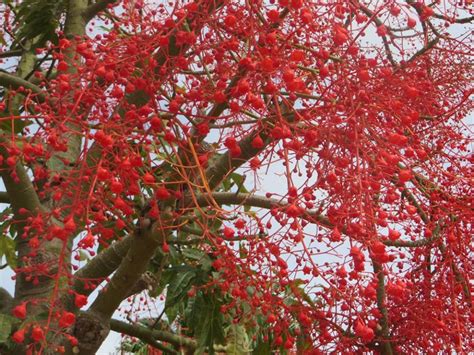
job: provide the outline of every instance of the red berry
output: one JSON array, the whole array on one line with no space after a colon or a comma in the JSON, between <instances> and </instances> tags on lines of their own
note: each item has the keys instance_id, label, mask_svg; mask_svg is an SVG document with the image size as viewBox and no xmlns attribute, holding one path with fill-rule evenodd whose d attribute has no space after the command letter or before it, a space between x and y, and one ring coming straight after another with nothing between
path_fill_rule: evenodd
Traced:
<instances>
[{"instance_id":1,"label":"red berry","mask_svg":"<svg viewBox=\"0 0 474 355\"><path fill-rule=\"evenodd\" d=\"M79 308L81 308L87 304L87 296L80 294L76 294L75 297L75 306Z\"/></svg>"}]
</instances>

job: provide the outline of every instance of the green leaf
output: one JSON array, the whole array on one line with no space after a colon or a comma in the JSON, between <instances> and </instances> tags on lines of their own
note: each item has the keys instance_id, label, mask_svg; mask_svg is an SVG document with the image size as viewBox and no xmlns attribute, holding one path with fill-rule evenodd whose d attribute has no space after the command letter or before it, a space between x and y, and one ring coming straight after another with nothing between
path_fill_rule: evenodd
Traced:
<instances>
[{"instance_id":1,"label":"green leaf","mask_svg":"<svg viewBox=\"0 0 474 355\"><path fill-rule=\"evenodd\" d=\"M29 126L29 125L33 124L30 120L22 119L14 119L12 124L12 120L2 120L0 123L0 129L6 132L10 133L14 132L15 133L21 133L25 127ZM9 114L6 109L4 112L0 112L0 118L7 117L11 115Z\"/></svg>"},{"instance_id":2,"label":"green leaf","mask_svg":"<svg viewBox=\"0 0 474 355\"><path fill-rule=\"evenodd\" d=\"M196 274L195 270L189 270L184 272L178 273L175 277L170 279L170 283L167 290L165 305L166 308L171 307L181 302L182 299L186 296L188 291L192 285L192 280L195 278Z\"/></svg>"},{"instance_id":3,"label":"green leaf","mask_svg":"<svg viewBox=\"0 0 474 355\"><path fill-rule=\"evenodd\" d=\"M237 192L241 192L246 193L249 191L244 187L245 176L237 173L232 173L222 182L223 190L226 191L230 191L234 185L235 186L237 187Z\"/></svg>"},{"instance_id":4,"label":"green leaf","mask_svg":"<svg viewBox=\"0 0 474 355\"><path fill-rule=\"evenodd\" d=\"M0 313L0 343L5 343L8 339L10 336L12 330L12 326L17 320L17 319L11 316L4 314Z\"/></svg>"},{"instance_id":5,"label":"green leaf","mask_svg":"<svg viewBox=\"0 0 474 355\"><path fill-rule=\"evenodd\" d=\"M224 318L221 312L222 301L218 299L216 292L207 294L202 291L199 291L192 303L191 307L188 307L186 314L186 324L193 333L198 343L198 349L195 353L203 353L207 347L208 353L214 353L214 344L224 344L225 340L224 325Z\"/></svg>"},{"instance_id":6,"label":"green leaf","mask_svg":"<svg viewBox=\"0 0 474 355\"><path fill-rule=\"evenodd\" d=\"M164 290L168 284L170 280L173 275L172 273L168 272L170 270L165 270L162 274L160 278L159 282L156 288L150 292L150 296L152 297L156 297L162 294Z\"/></svg>"},{"instance_id":7,"label":"green leaf","mask_svg":"<svg viewBox=\"0 0 474 355\"><path fill-rule=\"evenodd\" d=\"M179 313L181 306L181 304L177 304L166 308L165 311L166 316L170 324L174 322Z\"/></svg>"},{"instance_id":8,"label":"green leaf","mask_svg":"<svg viewBox=\"0 0 474 355\"><path fill-rule=\"evenodd\" d=\"M250 341L245 329L242 325L236 324L231 324L226 330L226 343L225 350L226 354L237 355L245 355L250 354L251 350L250 345Z\"/></svg>"},{"instance_id":9,"label":"green leaf","mask_svg":"<svg viewBox=\"0 0 474 355\"><path fill-rule=\"evenodd\" d=\"M16 22L21 25L16 37L15 45L20 43L28 39L35 39L35 45L39 47L43 46L47 40L56 43L58 38L56 32L59 22L58 20L65 9L65 0L25 0L18 5L18 10L16 18Z\"/></svg>"},{"instance_id":10,"label":"green leaf","mask_svg":"<svg viewBox=\"0 0 474 355\"><path fill-rule=\"evenodd\" d=\"M291 282L293 287L287 286L287 289L290 293L295 295L298 299L301 298L314 308L315 306L314 302L311 298L305 291L304 289L305 283L302 279L296 279Z\"/></svg>"},{"instance_id":11,"label":"green leaf","mask_svg":"<svg viewBox=\"0 0 474 355\"><path fill-rule=\"evenodd\" d=\"M16 268L17 264L16 255L16 244L14 240L8 236L4 234L0 235L0 261L4 255L5 256L6 261L9 267L13 268L12 269Z\"/></svg>"},{"instance_id":12,"label":"green leaf","mask_svg":"<svg viewBox=\"0 0 474 355\"><path fill-rule=\"evenodd\" d=\"M272 354L271 345L271 338L270 338L266 341L264 341L262 336L259 336L255 347L252 352L253 355L263 355Z\"/></svg>"},{"instance_id":13,"label":"green leaf","mask_svg":"<svg viewBox=\"0 0 474 355\"><path fill-rule=\"evenodd\" d=\"M237 187L239 192L247 193L248 191L244 186L245 177L246 176L235 173L231 173L230 178L233 180Z\"/></svg>"},{"instance_id":14,"label":"green leaf","mask_svg":"<svg viewBox=\"0 0 474 355\"><path fill-rule=\"evenodd\" d=\"M239 255L240 259L246 259L248 256L248 250L241 244L239 244Z\"/></svg>"},{"instance_id":15,"label":"green leaf","mask_svg":"<svg viewBox=\"0 0 474 355\"><path fill-rule=\"evenodd\" d=\"M147 344L143 343L141 347L138 350L134 351L137 355L148 355L148 353L149 353Z\"/></svg>"},{"instance_id":16,"label":"green leaf","mask_svg":"<svg viewBox=\"0 0 474 355\"><path fill-rule=\"evenodd\" d=\"M207 271L211 270L212 264L212 260L207 253L204 252L200 250L192 248L187 248L182 250L182 254L187 258L189 259L198 261L201 265L203 270Z\"/></svg>"}]
</instances>

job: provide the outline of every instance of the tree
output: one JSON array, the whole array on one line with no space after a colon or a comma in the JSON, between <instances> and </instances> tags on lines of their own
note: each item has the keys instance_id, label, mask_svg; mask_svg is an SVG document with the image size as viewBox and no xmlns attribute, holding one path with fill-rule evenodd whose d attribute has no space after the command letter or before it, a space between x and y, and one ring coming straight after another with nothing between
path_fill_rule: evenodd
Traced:
<instances>
[{"instance_id":1,"label":"tree","mask_svg":"<svg viewBox=\"0 0 474 355\"><path fill-rule=\"evenodd\" d=\"M0 253L15 273L15 293L0 288L0 353L5 354L38 353L95 353L111 329L127 335L121 347L134 352L147 347L168 353L286 353L371 352L385 354L435 352L465 352L474 347L472 291L473 267L473 190L472 117L471 16L470 2L386 1L382 2L285 0L253 1L202 0L178 2L131 0L4 0L2 6L0 97L0 170L3 181ZM112 316L121 308L123 320Z\"/></svg>"}]
</instances>

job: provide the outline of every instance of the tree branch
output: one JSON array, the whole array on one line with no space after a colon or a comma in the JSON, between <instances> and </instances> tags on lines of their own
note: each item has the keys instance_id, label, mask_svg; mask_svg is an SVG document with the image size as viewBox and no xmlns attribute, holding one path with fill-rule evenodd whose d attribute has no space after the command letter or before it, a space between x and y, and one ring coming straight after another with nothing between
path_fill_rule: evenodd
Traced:
<instances>
[{"instance_id":1,"label":"tree branch","mask_svg":"<svg viewBox=\"0 0 474 355\"><path fill-rule=\"evenodd\" d=\"M166 342L175 346L179 348L184 347L190 350L195 350L197 346L196 341L166 331L149 329L149 328L139 325L135 325L129 324L119 320L111 319L110 324L111 330L121 333L126 334L130 336L138 338L152 345L158 341Z\"/></svg>"},{"instance_id":2,"label":"tree branch","mask_svg":"<svg viewBox=\"0 0 474 355\"><path fill-rule=\"evenodd\" d=\"M94 288L85 288L86 281L101 281L113 273L120 264L127 253L135 237L130 235L119 241L112 243L109 247L104 249L97 255L89 261L86 265L76 272L74 276L75 280L73 287L74 291L84 295L88 295L92 292Z\"/></svg>"},{"instance_id":3,"label":"tree branch","mask_svg":"<svg viewBox=\"0 0 474 355\"><path fill-rule=\"evenodd\" d=\"M21 78L15 75L9 74L4 72L0 72L0 85L8 88L17 89L23 87L31 92L36 94L35 98L36 98L38 102L43 103L46 99L46 95L44 91L40 88L29 81Z\"/></svg>"},{"instance_id":4,"label":"tree branch","mask_svg":"<svg viewBox=\"0 0 474 355\"><path fill-rule=\"evenodd\" d=\"M284 208L290 205L288 202L281 200L269 198L262 196L253 195L248 193L220 192L213 192L211 195L205 194L196 195L196 200L200 207L210 206L214 200L217 204L240 205L243 204L247 206L259 207L267 209L280 208ZM320 214L315 210L305 210L301 217L311 222L319 224L328 228L333 228L334 226L329 220L328 218ZM185 195L185 203L191 203L192 199L190 195Z\"/></svg>"},{"instance_id":5,"label":"tree branch","mask_svg":"<svg viewBox=\"0 0 474 355\"><path fill-rule=\"evenodd\" d=\"M21 49L14 49L16 50L11 50L3 52L0 53L0 58L7 58L21 56L23 52L23 50Z\"/></svg>"},{"instance_id":6,"label":"tree branch","mask_svg":"<svg viewBox=\"0 0 474 355\"><path fill-rule=\"evenodd\" d=\"M231 153L228 151L221 156L206 169L205 175L207 180L207 184L211 190L215 189L222 181L226 176L249 160L250 159L260 153L263 149L252 148L251 141L255 138L255 134L250 134L243 139L239 144L241 152L240 156L236 157L232 157ZM268 140L266 136L261 138L264 140ZM269 141L265 143L269 144Z\"/></svg>"},{"instance_id":7,"label":"tree branch","mask_svg":"<svg viewBox=\"0 0 474 355\"><path fill-rule=\"evenodd\" d=\"M360 10L366 14L371 20L372 18L377 26L378 27L384 25L382 21L377 17L375 13L374 13L365 6L359 3L359 1L356 1L356 5L358 5ZM383 35L382 38L383 43L387 57L392 66L396 68L398 64L397 63L394 58L386 35Z\"/></svg>"},{"instance_id":8,"label":"tree branch","mask_svg":"<svg viewBox=\"0 0 474 355\"><path fill-rule=\"evenodd\" d=\"M89 6L84 10L83 15L82 15L85 21L88 22L93 18L99 13L104 10L110 5L117 2L117 0L98 0L93 4Z\"/></svg>"},{"instance_id":9,"label":"tree branch","mask_svg":"<svg viewBox=\"0 0 474 355\"><path fill-rule=\"evenodd\" d=\"M0 191L0 203L9 204L11 203L8 193L4 191Z\"/></svg>"},{"instance_id":10,"label":"tree branch","mask_svg":"<svg viewBox=\"0 0 474 355\"><path fill-rule=\"evenodd\" d=\"M267 209L278 208L284 208L289 206L288 202L281 200L269 198L262 196L258 196L246 193L222 192L213 192L211 195L205 194L196 195L195 198L200 207L212 206L212 201L214 201L218 204L237 205L243 205ZM394 241L390 240L381 241L387 246L402 247L410 247L410 248L427 246L435 242L440 239L439 226L434 230L433 237L425 239L421 239L416 241L408 241L398 240ZM330 229L334 229L334 226L327 217L319 213L315 210L305 210L301 217L309 222L317 224ZM184 197L186 204L192 203L193 199L189 194ZM340 231L345 234L345 227Z\"/></svg>"},{"instance_id":11,"label":"tree branch","mask_svg":"<svg viewBox=\"0 0 474 355\"><path fill-rule=\"evenodd\" d=\"M438 19L441 19L451 23L455 23L462 24L470 23L474 21L474 16L467 17L463 18L450 18L446 16L436 13L433 16Z\"/></svg>"},{"instance_id":12,"label":"tree branch","mask_svg":"<svg viewBox=\"0 0 474 355\"><path fill-rule=\"evenodd\" d=\"M162 244L172 229L168 227L168 223L172 222L171 217L163 213L157 221L147 231L141 231L134 236L130 247L125 257L110 281L104 289L99 294L93 304L91 305L90 310L105 319L110 319L116 309L127 296L140 277L146 270L149 261L153 256L158 246Z\"/></svg>"},{"instance_id":13,"label":"tree branch","mask_svg":"<svg viewBox=\"0 0 474 355\"><path fill-rule=\"evenodd\" d=\"M390 335L389 328L388 312L385 305L386 299L385 285L385 281L384 272L382 267L379 263L372 259L373 266L374 272L377 277L378 282L377 283L376 293L377 301L377 306L382 316L380 320L382 330L381 328L380 334L382 337L381 345L382 353L388 355L392 355L393 351L392 346L389 340Z\"/></svg>"},{"instance_id":14,"label":"tree branch","mask_svg":"<svg viewBox=\"0 0 474 355\"><path fill-rule=\"evenodd\" d=\"M0 173L3 179L8 196L14 196L10 203L11 203L14 212L20 220L22 218L17 214L21 208L24 208L31 212L37 212L42 209L42 207L38 196L25 168L20 161L17 161L14 167L12 168L3 163L0 167ZM4 137L0 137L0 155L2 155L5 161L9 156L8 151L6 150ZM1 135L4 132L0 132ZM14 174L15 178L12 175Z\"/></svg>"},{"instance_id":15,"label":"tree branch","mask_svg":"<svg viewBox=\"0 0 474 355\"><path fill-rule=\"evenodd\" d=\"M409 241L397 240L393 241L391 240L387 240L383 242L386 246L403 247L408 247L410 248L427 246L432 244L439 240L441 236L441 226L438 224L433 231L433 235L431 238L421 239L414 241Z\"/></svg>"},{"instance_id":16,"label":"tree branch","mask_svg":"<svg viewBox=\"0 0 474 355\"><path fill-rule=\"evenodd\" d=\"M13 303L13 298L7 290L1 287L0 288L0 314L9 314Z\"/></svg>"}]
</instances>

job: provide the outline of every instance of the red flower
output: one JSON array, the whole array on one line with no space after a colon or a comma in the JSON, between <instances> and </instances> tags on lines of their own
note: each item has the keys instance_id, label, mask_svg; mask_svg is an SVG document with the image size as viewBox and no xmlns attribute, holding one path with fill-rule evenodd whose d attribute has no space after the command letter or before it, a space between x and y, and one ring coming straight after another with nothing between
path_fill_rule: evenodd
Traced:
<instances>
[{"instance_id":1,"label":"red flower","mask_svg":"<svg viewBox=\"0 0 474 355\"><path fill-rule=\"evenodd\" d=\"M224 227L223 233L226 238L229 239L233 238L235 233L235 232L232 228L228 227Z\"/></svg>"},{"instance_id":2,"label":"red flower","mask_svg":"<svg viewBox=\"0 0 474 355\"><path fill-rule=\"evenodd\" d=\"M357 336L361 337L364 342L369 342L375 337L373 329L369 328L359 321L357 321L354 329Z\"/></svg>"},{"instance_id":3,"label":"red flower","mask_svg":"<svg viewBox=\"0 0 474 355\"><path fill-rule=\"evenodd\" d=\"M17 331L12 335L12 340L16 343L23 343L25 338L25 330L23 329L21 329Z\"/></svg>"},{"instance_id":4,"label":"red flower","mask_svg":"<svg viewBox=\"0 0 474 355\"><path fill-rule=\"evenodd\" d=\"M79 241L78 246L84 249L91 248L94 246L94 242L95 242L94 238L91 232L89 231L85 237L83 239Z\"/></svg>"},{"instance_id":5,"label":"red flower","mask_svg":"<svg viewBox=\"0 0 474 355\"><path fill-rule=\"evenodd\" d=\"M14 316L20 319L25 319L27 314L26 304L25 302L13 308L13 312L12 310Z\"/></svg>"},{"instance_id":6,"label":"red flower","mask_svg":"<svg viewBox=\"0 0 474 355\"><path fill-rule=\"evenodd\" d=\"M171 195L169 191L164 187L158 187L155 193L156 198L159 200L165 200L171 197Z\"/></svg>"},{"instance_id":7,"label":"red flower","mask_svg":"<svg viewBox=\"0 0 474 355\"><path fill-rule=\"evenodd\" d=\"M264 142L262 138L258 135L252 140L251 144L254 149L260 149L264 147Z\"/></svg>"},{"instance_id":8,"label":"red flower","mask_svg":"<svg viewBox=\"0 0 474 355\"><path fill-rule=\"evenodd\" d=\"M74 313L68 312L63 312L60 319L59 320L59 326L63 328L65 328L69 327L75 323L76 317Z\"/></svg>"},{"instance_id":9,"label":"red flower","mask_svg":"<svg viewBox=\"0 0 474 355\"><path fill-rule=\"evenodd\" d=\"M80 294L76 294L75 297L75 306L79 308L80 308L86 305L87 303L87 296Z\"/></svg>"},{"instance_id":10,"label":"red flower","mask_svg":"<svg viewBox=\"0 0 474 355\"><path fill-rule=\"evenodd\" d=\"M32 339L36 342L39 342L43 340L44 338L44 332L42 328L38 326L35 326L32 331L31 334Z\"/></svg>"}]
</instances>

